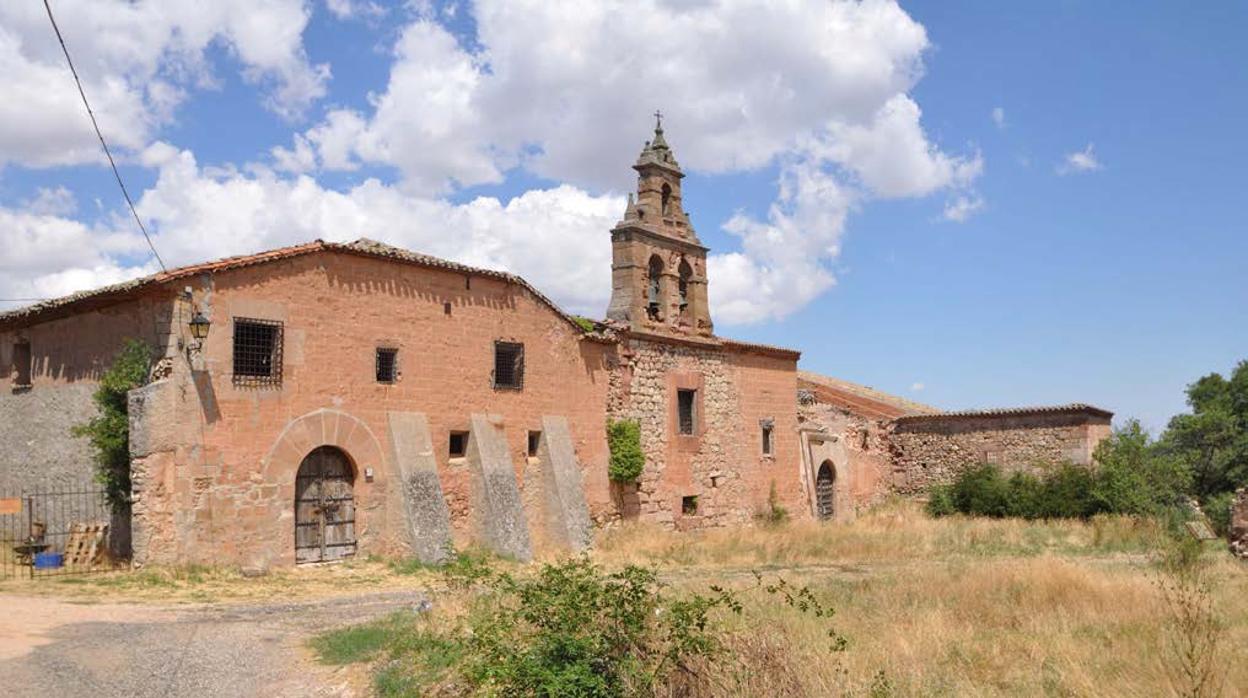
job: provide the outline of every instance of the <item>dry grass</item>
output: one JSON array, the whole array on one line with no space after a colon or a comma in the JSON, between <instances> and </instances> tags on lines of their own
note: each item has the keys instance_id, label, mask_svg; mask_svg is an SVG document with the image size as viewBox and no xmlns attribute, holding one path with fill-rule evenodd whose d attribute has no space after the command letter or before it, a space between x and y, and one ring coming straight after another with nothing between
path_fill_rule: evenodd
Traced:
<instances>
[{"instance_id":1,"label":"dry grass","mask_svg":"<svg viewBox=\"0 0 1248 698\"><path fill-rule=\"evenodd\" d=\"M1160 585L1161 569L1155 562L1164 535L1156 525L1116 517L1084 522L1029 522L955 518L932 520L914 505L893 502L848 525L825 526L797 523L779 527L680 534L643 526L624 527L601 535L592 557L609 568L631 563L655 566L672 584L702 591L714 583L740 588L747 603L743 617L728 616L730 660L701 669L711 679L685 695L726 696L788 695L931 696L1141 696L1174 695L1172 647L1178 620ZM369 559L340 565L279 571L258 579L246 579L231 571L210 569L150 570L56 581L0 583L0 593L40 593L94 600L155 602L256 601L408 589L430 589L436 606L431 619L440 623L463 612L463 597L447 589L436 572ZM1205 574L1226 668L1224 696L1248 694L1248 565L1232 560L1217 542L1208 549ZM826 625L753 588L755 570L808 586L837 611L832 625L851 642L845 652L832 651Z\"/></svg>"}]
</instances>

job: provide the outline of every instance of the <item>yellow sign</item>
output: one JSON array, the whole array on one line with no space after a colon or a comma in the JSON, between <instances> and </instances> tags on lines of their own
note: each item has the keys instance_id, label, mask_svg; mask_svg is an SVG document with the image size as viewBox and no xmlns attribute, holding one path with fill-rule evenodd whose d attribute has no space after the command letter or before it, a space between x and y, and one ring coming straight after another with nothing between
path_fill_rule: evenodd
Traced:
<instances>
[{"instance_id":1,"label":"yellow sign","mask_svg":"<svg viewBox=\"0 0 1248 698\"><path fill-rule=\"evenodd\" d=\"M22 510L22 500L19 498L0 498L0 514L19 514Z\"/></svg>"}]
</instances>

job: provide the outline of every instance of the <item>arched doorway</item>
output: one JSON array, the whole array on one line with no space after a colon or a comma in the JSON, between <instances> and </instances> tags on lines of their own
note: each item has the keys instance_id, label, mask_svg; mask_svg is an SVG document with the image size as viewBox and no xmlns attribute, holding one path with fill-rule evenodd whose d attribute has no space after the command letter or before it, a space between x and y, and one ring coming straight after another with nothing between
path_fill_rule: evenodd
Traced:
<instances>
[{"instance_id":1,"label":"arched doorway","mask_svg":"<svg viewBox=\"0 0 1248 698\"><path fill-rule=\"evenodd\" d=\"M819 520L829 520L833 518L835 511L835 499L834 495L835 471L830 460L825 460L818 469L815 486L816 509Z\"/></svg>"},{"instance_id":2,"label":"arched doorway","mask_svg":"<svg viewBox=\"0 0 1248 698\"><path fill-rule=\"evenodd\" d=\"M321 446L309 453L301 463L296 477L295 496L295 551L296 563L306 563L337 560L352 556L356 553L355 510L353 491L354 470L344 451L332 446Z\"/></svg>"}]
</instances>

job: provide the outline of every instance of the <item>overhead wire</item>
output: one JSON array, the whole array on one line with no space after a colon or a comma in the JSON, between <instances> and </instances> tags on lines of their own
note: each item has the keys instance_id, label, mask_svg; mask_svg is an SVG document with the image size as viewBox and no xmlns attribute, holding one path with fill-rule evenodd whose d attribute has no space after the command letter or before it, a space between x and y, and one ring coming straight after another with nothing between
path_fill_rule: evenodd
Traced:
<instances>
[{"instance_id":1,"label":"overhead wire","mask_svg":"<svg viewBox=\"0 0 1248 698\"><path fill-rule=\"evenodd\" d=\"M126 202L153 255L158 263L162 271L167 271L165 264L157 251L149 234L136 211L134 204L126 188L110 150L103 136L95 115L89 103L83 87L63 37L55 19L48 0L43 0L46 11L76 84L79 93L98 138Z\"/></svg>"}]
</instances>

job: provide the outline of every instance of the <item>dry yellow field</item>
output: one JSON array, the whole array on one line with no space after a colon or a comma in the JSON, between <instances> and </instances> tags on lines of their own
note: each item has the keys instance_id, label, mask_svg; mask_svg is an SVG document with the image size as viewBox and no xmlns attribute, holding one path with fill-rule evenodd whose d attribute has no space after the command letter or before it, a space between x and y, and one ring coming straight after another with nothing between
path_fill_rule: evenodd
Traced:
<instances>
[{"instance_id":1,"label":"dry yellow field","mask_svg":"<svg viewBox=\"0 0 1248 698\"><path fill-rule=\"evenodd\" d=\"M592 558L608 569L631 563L656 567L671 586L699 591L719 583L739 590L746 602L744 614L721 619L732 629L732 653L724 660L748 666L744 683L720 695L996 696L1001 695L1114 696L1180 695L1186 683L1181 670L1208 655L1216 669L1203 695L1248 695L1248 565L1230 558L1220 541L1207 545L1200 575L1210 594L1188 598L1186 606L1162 591L1176 580L1158 564L1166 538L1156 524L1121 518L1052 522L927 517L916 505L901 502L882 506L849 525L823 526L805 523L684 535L644 526L624 526L600 534ZM281 571L254 580L216 569L149 570L60 581L0 583L0 592L65 596L84 601L224 603L346 595L401 589L427 590L434 602L433 620L462 612L463 602L436 571L372 558L331 566ZM837 612L831 624L850 641L845 651L833 651L823 622L798 612L757 589L755 572L809 587ZM1185 663L1176 651L1198 631L1212 640ZM522 573L523 566L499 562Z\"/></svg>"}]
</instances>

